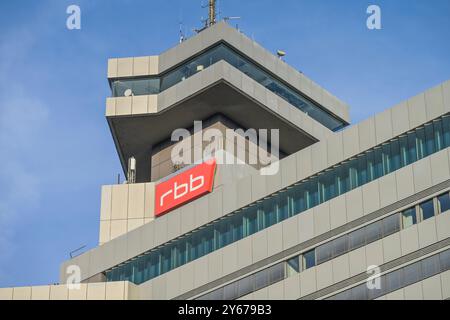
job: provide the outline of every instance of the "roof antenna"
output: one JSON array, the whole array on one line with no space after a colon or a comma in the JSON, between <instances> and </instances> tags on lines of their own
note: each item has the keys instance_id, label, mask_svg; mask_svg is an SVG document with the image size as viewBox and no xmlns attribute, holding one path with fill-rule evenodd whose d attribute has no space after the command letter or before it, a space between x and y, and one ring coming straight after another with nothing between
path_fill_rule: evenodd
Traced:
<instances>
[{"instance_id":1,"label":"roof antenna","mask_svg":"<svg viewBox=\"0 0 450 320\"><path fill-rule=\"evenodd\" d=\"M179 25L179 43L181 43L186 40L186 38L182 28L183 26L182 22L180 22Z\"/></svg>"},{"instance_id":2,"label":"roof antenna","mask_svg":"<svg viewBox=\"0 0 450 320\"><path fill-rule=\"evenodd\" d=\"M209 27L215 24L216 22L216 0L209 0L209 17L207 21L207 26Z\"/></svg>"}]
</instances>

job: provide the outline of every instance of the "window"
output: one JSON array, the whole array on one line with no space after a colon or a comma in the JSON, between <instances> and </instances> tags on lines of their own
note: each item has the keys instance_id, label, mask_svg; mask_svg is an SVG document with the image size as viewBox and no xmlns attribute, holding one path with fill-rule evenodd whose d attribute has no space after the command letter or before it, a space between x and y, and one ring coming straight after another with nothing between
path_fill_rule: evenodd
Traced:
<instances>
[{"instance_id":1,"label":"window","mask_svg":"<svg viewBox=\"0 0 450 320\"><path fill-rule=\"evenodd\" d=\"M368 292L366 283L361 284L351 289L351 296L352 300L366 300L368 299L367 290Z\"/></svg>"},{"instance_id":2,"label":"window","mask_svg":"<svg viewBox=\"0 0 450 320\"><path fill-rule=\"evenodd\" d=\"M383 236L385 237L389 235L399 231L400 229L400 222L399 215L397 214L393 214L395 215L392 215L383 219Z\"/></svg>"},{"instance_id":3,"label":"window","mask_svg":"<svg viewBox=\"0 0 450 320\"><path fill-rule=\"evenodd\" d=\"M370 224L365 227L366 238L366 242L367 244L377 240L381 238L382 237L383 221L381 220Z\"/></svg>"},{"instance_id":4,"label":"window","mask_svg":"<svg viewBox=\"0 0 450 320\"><path fill-rule=\"evenodd\" d=\"M359 229L352 232L348 235L349 241L349 249L352 250L353 250L362 246L365 245L365 231L364 227Z\"/></svg>"},{"instance_id":5,"label":"window","mask_svg":"<svg viewBox=\"0 0 450 320\"><path fill-rule=\"evenodd\" d=\"M405 267L404 270L404 285L407 286L416 282L420 281L421 277L420 267L420 263L415 263L413 264Z\"/></svg>"},{"instance_id":6,"label":"window","mask_svg":"<svg viewBox=\"0 0 450 320\"><path fill-rule=\"evenodd\" d=\"M234 282L224 287L224 300L233 300L237 298L238 297L238 293L237 288L238 290L237 282Z\"/></svg>"},{"instance_id":7,"label":"window","mask_svg":"<svg viewBox=\"0 0 450 320\"><path fill-rule=\"evenodd\" d=\"M305 270L315 266L315 250L311 250L303 254L303 270Z\"/></svg>"},{"instance_id":8,"label":"window","mask_svg":"<svg viewBox=\"0 0 450 320\"><path fill-rule=\"evenodd\" d=\"M258 290L267 286L268 284L268 269L266 269L256 273L254 276L255 286L255 290Z\"/></svg>"},{"instance_id":9,"label":"window","mask_svg":"<svg viewBox=\"0 0 450 320\"><path fill-rule=\"evenodd\" d=\"M417 223L417 220L415 207L408 209L403 212L402 213L402 221L403 229L407 228Z\"/></svg>"},{"instance_id":10,"label":"window","mask_svg":"<svg viewBox=\"0 0 450 320\"><path fill-rule=\"evenodd\" d=\"M386 281L385 279L386 285L386 290L387 292L391 292L396 290L402 287L403 283L403 269L399 269L386 275Z\"/></svg>"},{"instance_id":11,"label":"window","mask_svg":"<svg viewBox=\"0 0 450 320\"><path fill-rule=\"evenodd\" d=\"M438 197L439 211L441 213L443 213L449 210L450 210L450 199L449 192Z\"/></svg>"},{"instance_id":12,"label":"window","mask_svg":"<svg viewBox=\"0 0 450 320\"><path fill-rule=\"evenodd\" d=\"M445 250L447 251L442 252L439 254L441 270L442 272L446 271L450 269L450 250Z\"/></svg>"},{"instance_id":13,"label":"window","mask_svg":"<svg viewBox=\"0 0 450 320\"><path fill-rule=\"evenodd\" d=\"M336 257L345 253L348 251L348 238L347 234L336 239L332 242L333 246L333 257Z\"/></svg>"},{"instance_id":14,"label":"window","mask_svg":"<svg viewBox=\"0 0 450 320\"><path fill-rule=\"evenodd\" d=\"M440 265L439 258L438 254L433 256L429 257L421 261L421 268L422 274L424 278L430 277L440 272Z\"/></svg>"},{"instance_id":15,"label":"window","mask_svg":"<svg viewBox=\"0 0 450 320\"><path fill-rule=\"evenodd\" d=\"M332 242L328 242L330 243L326 243L316 248L317 260L317 264L319 264L329 260L332 258L333 248Z\"/></svg>"},{"instance_id":16,"label":"window","mask_svg":"<svg viewBox=\"0 0 450 320\"><path fill-rule=\"evenodd\" d=\"M287 261L287 276L289 277L296 274L300 272L300 269L299 256L297 256L292 258Z\"/></svg>"},{"instance_id":17,"label":"window","mask_svg":"<svg viewBox=\"0 0 450 320\"><path fill-rule=\"evenodd\" d=\"M422 216L422 220L426 220L430 218L434 217L434 208L433 199L430 200L421 204L420 205L421 212Z\"/></svg>"},{"instance_id":18,"label":"window","mask_svg":"<svg viewBox=\"0 0 450 320\"><path fill-rule=\"evenodd\" d=\"M285 278L285 263L283 262L273 266L268 269L269 277L269 284L275 283Z\"/></svg>"},{"instance_id":19,"label":"window","mask_svg":"<svg viewBox=\"0 0 450 320\"><path fill-rule=\"evenodd\" d=\"M238 281L238 297L240 297L244 296L253 291L254 277L255 276L248 276Z\"/></svg>"}]
</instances>

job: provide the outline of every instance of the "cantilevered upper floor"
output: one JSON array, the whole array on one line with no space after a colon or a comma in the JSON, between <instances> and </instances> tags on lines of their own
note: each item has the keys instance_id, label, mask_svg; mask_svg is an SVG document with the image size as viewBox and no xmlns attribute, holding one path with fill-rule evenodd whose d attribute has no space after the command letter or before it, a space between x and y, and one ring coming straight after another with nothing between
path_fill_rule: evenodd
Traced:
<instances>
[{"instance_id":1,"label":"cantilevered upper floor","mask_svg":"<svg viewBox=\"0 0 450 320\"><path fill-rule=\"evenodd\" d=\"M112 97L108 98L106 114L124 170L126 170L127 159L133 155L137 160L138 168L137 182L150 181L150 159L153 148L170 138L172 131L177 128L190 128L195 120L205 120L217 114L225 116L243 128L266 129L280 129L280 152L289 155L327 137L333 132L340 130L350 122L347 106L299 72L282 61L237 30L222 22L205 30L158 56L110 59L108 63L108 78L112 91Z\"/></svg>"}]
</instances>

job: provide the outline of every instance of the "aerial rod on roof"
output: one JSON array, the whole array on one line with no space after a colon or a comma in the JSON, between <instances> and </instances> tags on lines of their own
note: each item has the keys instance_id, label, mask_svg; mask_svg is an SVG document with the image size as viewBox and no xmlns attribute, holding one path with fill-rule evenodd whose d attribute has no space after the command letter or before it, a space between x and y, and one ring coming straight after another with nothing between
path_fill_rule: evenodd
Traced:
<instances>
[{"instance_id":1,"label":"aerial rod on roof","mask_svg":"<svg viewBox=\"0 0 450 320\"><path fill-rule=\"evenodd\" d=\"M209 0L209 13L208 26L211 26L216 23L216 1L214 0Z\"/></svg>"}]
</instances>

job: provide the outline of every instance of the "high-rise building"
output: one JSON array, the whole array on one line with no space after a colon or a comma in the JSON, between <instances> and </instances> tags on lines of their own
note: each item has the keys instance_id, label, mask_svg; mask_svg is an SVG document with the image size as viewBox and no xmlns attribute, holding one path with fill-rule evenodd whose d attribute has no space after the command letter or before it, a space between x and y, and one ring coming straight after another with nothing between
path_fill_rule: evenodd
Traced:
<instances>
[{"instance_id":1,"label":"high-rise building","mask_svg":"<svg viewBox=\"0 0 450 320\"><path fill-rule=\"evenodd\" d=\"M281 59L282 53L274 55L225 22L218 22L158 56L108 59L108 76L113 96L106 98L106 116L127 182L102 187L99 243L97 247L61 264L60 285L0 289L1 299L349 299L446 299L450 297L450 80L351 127L348 106ZM80 289L69 289L66 284L76 279L78 270L81 282ZM186 161L174 161L174 155L183 156Z\"/></svg>"}]
</instances>

